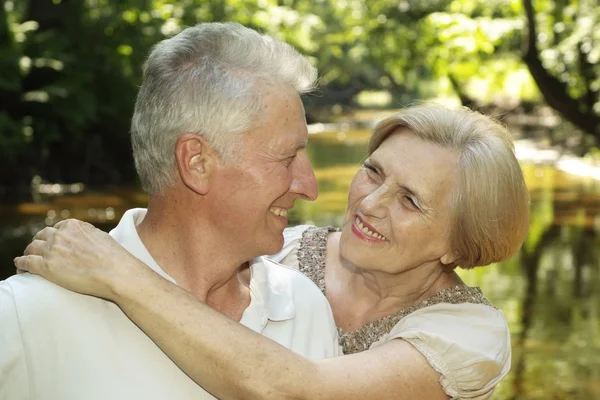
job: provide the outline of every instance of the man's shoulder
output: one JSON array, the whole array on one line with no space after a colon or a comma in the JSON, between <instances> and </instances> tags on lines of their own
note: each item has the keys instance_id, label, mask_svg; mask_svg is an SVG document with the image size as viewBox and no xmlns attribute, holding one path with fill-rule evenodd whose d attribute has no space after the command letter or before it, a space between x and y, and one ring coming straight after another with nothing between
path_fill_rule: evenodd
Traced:
<instances>
[{"instance_id":1,"label":"man's shoulder","mask_svg":"<svg viewBox=\"0 0 600 400\"><path fill-rule=\"evenodd\" d=\"M73 293L37 275L26 273L22 274L14 275L3 281L0 281L0 284L8 287L15 297L25 296L29 298L39 299L41 296L61 294Z\"/></svg>"},{"instance_id":2,"label":"man's shoulder","mask_svg":"<svg viewBox=\"0 0 600 400\"><path fill-rule=\"evenodd\" d=\"M65 289L39 276L27 273L13 276L4 281L0 281L0 303L7 303L12 302L20 317L29 317L40 318L44 316L49 318L55 315L80 311L84 311L96 305L109 302L93 297L82 295Z\"/></svg>"}]
</instances>

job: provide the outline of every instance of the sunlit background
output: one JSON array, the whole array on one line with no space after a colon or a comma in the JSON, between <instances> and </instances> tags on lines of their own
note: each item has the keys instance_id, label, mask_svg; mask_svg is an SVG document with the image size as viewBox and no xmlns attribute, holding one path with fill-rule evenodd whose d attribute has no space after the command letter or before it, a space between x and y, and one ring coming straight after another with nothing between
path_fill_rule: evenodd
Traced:
<instances>
[{"instance_id":1,"label":"sunlit background","mask_svg":"<svg viewBox=\"0 0 600 400\"><path fill-rule=\"evenodd\" d=\"M198 22L233 20L286 40L307 55L320 72L320 90L304 99L311 136L308 150L321 188L317 202L300 202L290 215L290 224L340 225L350 180L364 158L371 127L378 119L417 99L432 99L449 104L465 104L501 119L515 134L517 155L521 161L532 199L530 233L520 253L508 262L460 273L468 284L481 286L488 298L507 315L513 337L513 368L498 388L494 399L600 399L600 148L600 7L597 0L486 0L425 1L389 0L209 0L152 1L148 0L6 0L0 3L0 266L0 279L13 274L12 257L19 255L35 231L71 217L87 220L108 231L128 208L145 205L147 198L139 187L131 159L128 126L145 56L154 43Z\"/></svg>"}]
</instances>

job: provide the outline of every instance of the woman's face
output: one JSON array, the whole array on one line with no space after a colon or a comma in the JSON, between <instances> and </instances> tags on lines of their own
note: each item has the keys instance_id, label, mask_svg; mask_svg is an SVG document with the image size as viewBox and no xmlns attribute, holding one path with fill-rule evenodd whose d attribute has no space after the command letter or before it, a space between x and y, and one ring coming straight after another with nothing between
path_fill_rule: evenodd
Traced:
<instances>
[{"instance_id":1,"label":"woman's face","mask_svg":"<svg viewBox=\"0 0 600 400\"><path fill-rule=\"evenodd\" d=\"M436 265L440 262L448 264L455 260L450 248L449 234L450 230L450 201L453 190L458 181L458 156L452 151L418 138L410 131L404 128L391 134L369 158L355 176L350 189L340 245L340 253L343 258L364 269L380 271L394 274L409 270L425 264Z\"/></svg>"}]
</instances>

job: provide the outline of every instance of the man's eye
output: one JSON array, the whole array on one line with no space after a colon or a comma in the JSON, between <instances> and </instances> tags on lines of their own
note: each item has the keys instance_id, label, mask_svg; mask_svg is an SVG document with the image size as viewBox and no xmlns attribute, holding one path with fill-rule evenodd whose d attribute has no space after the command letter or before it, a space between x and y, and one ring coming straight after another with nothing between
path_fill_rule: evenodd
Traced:
<instances>
[{"instance_id":1,"label":"man's eye","mask_svg":"<svg viewBox=\"0 0 600 400\"><path fill-rule=\"evenodd\" d=\"M285 162L286 166L290 166L293 162L295 160L296 156L295 155L290 157L289 157L285 159L284 160L284 164Z\"/></svg>"}]
</instances>

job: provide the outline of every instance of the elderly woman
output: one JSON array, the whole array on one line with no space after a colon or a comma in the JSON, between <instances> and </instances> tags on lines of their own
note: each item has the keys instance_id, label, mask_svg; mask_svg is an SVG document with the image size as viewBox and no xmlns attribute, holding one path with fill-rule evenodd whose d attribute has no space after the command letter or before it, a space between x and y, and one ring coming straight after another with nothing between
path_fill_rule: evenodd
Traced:
<instances>
[{"instance_id":1,"label":"elderly woman","mask_svg":"<svg viewBox=\"0 0 600 400\"><path fill-rule=\"evenodd\" d=\"M218 398L251 399L486 399L510 368L510 334L502 313L488 302L478 288L466 286L454 271L456 267L471 268L507 259L521 247L528 227L528 195L508 130L489 118L466 109L450 110L438 105L423 105L406 109L378 124L369 144L369 157L352 181L342 230L304 226L286 229L284 249L272 258L306 273L323 292L331 305L345 356L317 361L308 360L226 318L150 270L116 244L110 236L84 223L61 223L38 234L37 240L47 241L46 246L29 246L25 256L16 260L17 267L42 276L73 291L98 296L114 301L196 382Z\"/></svg>"}]
</instances>

